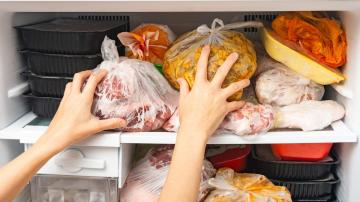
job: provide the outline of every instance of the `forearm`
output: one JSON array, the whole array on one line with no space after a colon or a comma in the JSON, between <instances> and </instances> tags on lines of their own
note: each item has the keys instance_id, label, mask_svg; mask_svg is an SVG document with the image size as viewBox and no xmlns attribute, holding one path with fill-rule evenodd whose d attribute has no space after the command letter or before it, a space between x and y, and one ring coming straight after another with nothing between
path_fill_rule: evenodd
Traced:
<instances>
[{"instance_id":1,"label":"forearm","mask_svg":"<svg viewBox=\"0 0 360 202\"><path fill-rule=\"evenodd\" d=\"M51 147L51 145L45 140L40 140L35 144L27 151L22 154L5 166L0 169L0 200L5 202L12 201L15 197L26 185L32 177L51 157L57 153L56 149Z\"/></svg>"},{"instance_id":2,"label":"forearm","mask_svg":"<svg viewBox=\"0 0 360 202\"><path fill-rule=\"evenodd\" d=\"M167 177L166 182L161 194L159 201L170 201L174 202L193 201L198 201L199 186L201 178L201 170L202 170L204 154L207 140L201 137L206 137L206 135L201 135L202 132L188 131L180 130L178 134L169 173Z\"/></svg>"}]
</instances>

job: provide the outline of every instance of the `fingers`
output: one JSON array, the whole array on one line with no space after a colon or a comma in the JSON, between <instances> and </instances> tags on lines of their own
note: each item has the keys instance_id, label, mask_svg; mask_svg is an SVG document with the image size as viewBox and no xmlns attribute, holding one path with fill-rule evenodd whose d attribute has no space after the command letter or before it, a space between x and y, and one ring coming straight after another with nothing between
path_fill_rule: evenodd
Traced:
<instances>
[{"instance_id":1,"label":"fingers","mask_svg":"<svg viewBox=\"0 0 360 202\"><path fill-rule=\"evenodd\" d=\"M106 130L117 129L125 127L127 124L126 120L119 118L111 118L113 119L99 120L99 130L101 131Z\"/></svg>"},{"instance_id":2,"label":"fingers","mask_svg":"<svg viewBox=\"0 0 360 202\"><path fill-rule=\"evenodd\" d=\"M106 76L107 72L106 70L100 70L96 72L94 72L92 73L87 82L86 85L83 90L83 94L91 98L93 98L97 85L101 82L104 77Z\"/></svg>"},{"instance_id":3,"label":"fingers","mask_svg":"<svg viewBox=\"0 0 360 202\"><path fill-rule=\"evenodd\" d=\"M79 93L81 92L81 89L85 81L92 73L92 71L90 70L85 70L87 71L83 71L75 74L73 80L72 88L72 92Z\"/></svg>"},{"instance_id":4,"label":"fingers","mask_svg":"<svg viewBox=\"0 0 360 202\"><path fill-rule=\"evenodd\" d=\"M198 60L196 72L195 82L203 81L206 80L207 82L207 72L208 60L210 52L210 47L211 46L207 45L203 47L201 53L199 60Z\"/></svg>"},{"instance_id":5,"label":"fingers","mask_svg":"<svg viewBox=\"0 0 360 202\"><path fill-rule=\"evenodd\" d=\"M63 98L63 100L67 99L71 92L72 86L72 82L68 82L65 87Z\"/></svg>"},{"instance_id":6,"label":"fingers","mask_svg":"<svg viewBox=\"0 0 360 202\"><path fill-rule=\"evenodd\" d=\"M231 68L238 58L238 54L236 53L232 53L227 57L225 61L218 69L211 83L215 84L217 86L221 87L224 80Z\"/></svg>"},{"instance_id":7,"label":"fingers","mask_svg":"<svg viewBox=\"0 0 360 202\"><path fill-rule=\"evenodd\" d=\"M223 90L224 93L226 97L229 97L239 91L245 88L250 85L250 80L248 79L245 79L241 80L237 82L232 83L227 87Z\"/></svg>"},{"instance_id":8,"label":"fingers","mask_svg":"<svg viewBox=\"0 0 360 202\"><path fill-rule=\"evenodd\" d=\"M187 82L184 78L180 78L176 81L179 83L180 87L180 101L188 94L190 90L189 91L189 86Z\"/></svg>"},{"instance_id":9,"label":"fingers","mask_svg":"<svg viewBox=\"0 0 360 202\"><path fill-rule=\"evenodd\" d=\"M230 112L234 111L238 109L239 109L244 106L245 102L243 101L234 101L229 103L228 103L227 107L227 111Z\"/></svg>"}]
</instances>

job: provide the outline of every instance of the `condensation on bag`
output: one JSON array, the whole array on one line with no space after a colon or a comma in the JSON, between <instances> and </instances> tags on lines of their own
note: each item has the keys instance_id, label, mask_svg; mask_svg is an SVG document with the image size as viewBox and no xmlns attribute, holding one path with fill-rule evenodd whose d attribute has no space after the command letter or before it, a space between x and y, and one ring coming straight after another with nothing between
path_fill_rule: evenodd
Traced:
<instances>
[{"instance_id":1,"label":"condensation on bag","mask_svg":"<svg viewBox=\"0 0 360 202\"><path fill-rule=\"evenodd\" d=\"M104 61L99 65L98 69L106 69L108 73L101 83L97 87L92 108L92 113L101 119L118 118L124 118L127 122L127 126L120 129L124 131L148 131L160 128L164 123L172 114L175 110L178 100L178 93L170 86L166 80L154 67L151 63L135 59L128 59L124 57L120 58L116 49L115 42L105 37L102 47L102 53Z\"/></svg>"}]
</instances>

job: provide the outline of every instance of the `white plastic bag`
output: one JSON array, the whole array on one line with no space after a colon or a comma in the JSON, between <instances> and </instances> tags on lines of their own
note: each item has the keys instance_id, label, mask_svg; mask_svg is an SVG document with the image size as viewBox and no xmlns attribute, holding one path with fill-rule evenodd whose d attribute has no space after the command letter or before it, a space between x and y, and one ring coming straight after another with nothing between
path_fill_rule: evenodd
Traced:
<instances>
[{"instance_id":1,"label":"white plastic bag","mask_svg":"<svg viewBox=\"0 0 360 202\"><path fill-rule=\"evenodd\" d=\"M140 160L136 167L131 171L125 183L124 188L121 189L120 196L120 202L156 202L160 194L166 179L168 173L173 152L173 145L165 145L153 148L152 148L142 160ZM207 180L215 175L216 171L210 162L206 160L204 160L202 172L202 175L199 193L199 201L208 193L209 184L208 186Z\"/></svg>"},{"instance_id":2,"label":"white plastic bag","mask_svg":"<svg viewBox=\"0 0 360 202\"><path fill-rule=\"evenodd\" d=\"M106 69L108 73L101 83L97 87L92 108L92 113L101 119L116 118L124 118L127 122L127 126L121 129L125 131L148 131L160 128L164 123L172 114L177 106L178 98L178 93L171 87L163 76L155 69L151 63L135 59L119 58L114 41L105 37L102 47L102 52L104 60L98 67L100 69Z\"/></svg>"}]
</instances>

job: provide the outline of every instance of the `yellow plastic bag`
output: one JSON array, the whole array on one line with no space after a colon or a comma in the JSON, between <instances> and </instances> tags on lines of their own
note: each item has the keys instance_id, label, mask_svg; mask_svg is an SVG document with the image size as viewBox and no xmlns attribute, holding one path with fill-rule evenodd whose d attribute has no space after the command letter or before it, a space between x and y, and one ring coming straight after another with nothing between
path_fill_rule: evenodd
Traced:
<instances>
[{"instance_id":1,"label":"yellow plastic bag","mask_svg":"<svg viewBox=\"0 0 360 202\"><path fill-rule=\"evenodd\" d=\"M227 86L231 83L244 79L250 78L254 73L256 69L256 54L253 45L242 33L231 30L234 29L249 27L258 27L262 26L262 22L241 22L224 25L223 21L215 18L210 29L207 25L200 25L196 30L186 33L177 39L166 53L164 59L163 71L166 77L175 88L180 89L176 79L181 77L185 78L191 87L193 86L196 70L196 65L200 55L202 46L209 44L211 48L208 69L208 79L212 79L219 67L232 52L236 52L239 54L239 58L230 71L224 82L223 87ZM241 98L242 92L238 92L231 97L230 100L238 100Z\"/></svg>"},{"instance_id":2,"label":"yellow plastic bag","mask_svg":"<svg viewBox=\"0 0 360 202\"><path fill-rule=\"evenodd\" d=\"M208 182L211 186L215 188L207 197L204 202L292 202L290 193L286 187L276 186L269 180L265 176L257 174L243 173L235 173L233 169L227 168L223 168L218 170L215 178L211 178Z\"/></svg>"}]
</instances>

